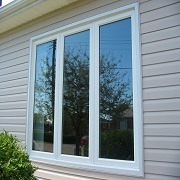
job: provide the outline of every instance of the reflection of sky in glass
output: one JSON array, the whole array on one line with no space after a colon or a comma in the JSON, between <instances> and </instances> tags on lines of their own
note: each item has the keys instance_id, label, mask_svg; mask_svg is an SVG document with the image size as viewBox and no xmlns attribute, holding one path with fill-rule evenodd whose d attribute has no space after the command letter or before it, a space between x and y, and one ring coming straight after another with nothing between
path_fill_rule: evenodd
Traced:
<instances>
[{"instance_id":1,"label":"reflection of sky in glass","mask_svg":"<svg viewBox=\"0 0 180 180\"><path fill-rule=\"evenodd\" d=\"M104 54L110 56L110 57L114 57L117 63L118 64L117 69L123 73L125 73L126 71L127 74L124 80L132 82L132 53L131 34L131 19L129 18L127 19L126 19L108 24L100 27L100 54ZM120 63L118 62L119 60L120 62ZM129 88L132 89L132 87Z\"/></svg>"},{"instance_id":2,"label":"reflection of sky in glass","mask_svg":"<svg viewBox=\"0 0 180 180\"><path fill-rule=\"evenodd\" d=\"M78 33L71 35L70 35L66 37L65 38L65 45L66 51L68 50L72 50L76 51L81 50L82 52L85 51L88 53L89 53L89 30L87 30L80 33Z\"/></svg>"},{"instance_id":3,"label":"reflection of sky in glass","mask_svg":"<svg viewBox=\"0 0 180 180\"><path fill-rule=\"evenodd\" d=\"M43 44L38 45L37 48L36 66L36 78L41 77L42 75L41 67L42 69L42 67L46 68L44 63L45 59L48 59L50 65L52 66L52 61L53 45L53 41L48 42Z\"/></svg>"}]
</instances>

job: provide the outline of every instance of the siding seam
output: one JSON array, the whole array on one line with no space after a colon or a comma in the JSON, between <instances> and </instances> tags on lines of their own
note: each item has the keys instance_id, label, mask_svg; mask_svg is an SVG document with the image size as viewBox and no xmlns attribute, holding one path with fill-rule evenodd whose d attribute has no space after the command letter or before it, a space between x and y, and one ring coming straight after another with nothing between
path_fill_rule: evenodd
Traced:
<instances>
[{"instance_id":1,"label":"siding seam","mask_svg":"<svg viewBox=\"0 0 180 180\"><path fill-rule=\"evenodd\" d=\"M152 22L166 18L177 15L179 15L180 13L175 13L175 14L167 16L166 16L159 18L151 20L145 22L141 22L141 25L144 24L151 22ZM141 16L143 14L142 12Z\"/></svg>"},{"instance_id":2,"label":"siding seam","mask_svg":"<svg viewBox=\"0 0 180 180\"><path fill-rule=\"evenodd\" d=\"M164 38L157 40L150 41L142 43L142 45L144 45L150 43L157 42L165 40L171 40L169 39L180 37L180 35L176 36L168 38ZM157 32L157 31L156 30L156 32Z\"/></svg>"},{"instance_id":3,"label":"siding seam","mask_svg":"<svg viewBox=\"0 0 180 180\"><path fill-rule=\"evenodd\" d=\"M171 3L167 5L162 6L157 8L153 8L153 9L142 12L140 12L140 14L144 14L144 13L153 11L154 10L160 9L166 7L167 7L174 4L178 4L180 2L175 2ZM146 1L145 3L147 3Z\"/></svg>"},{"instance_id":4,"label":"siding seam","mask_svg":"<svg viewBox=\"0 0 180 180\"><path fill-rule=\"evenodd\" d=\"M179 62L180 60L179 58L178 60L168 61L163 62L159 63L158 62L156 63L148 64L144 64L143 67L155 65L167 64L173 62L171 63L175 62ZM180 49L179 47L178 49Z\"/></svg>"},{"instance_id":5,"label":"siding seam","mask_svg":"<svg viewBox=\"0 0 180 180\"><path fill-rule=\"evenodd\" d=\"M21 49L13 51L10 53L4 54L1 56L0 57L7 56L7 55L15 53L26 49L29 49L29 46L25 47ZM24 56L24 55L23 54L23 56Z\"/></svg>"},{"instance_id":6,"label":"siding seam","mask_svg":"<svg viewBox=\"0 0 180 180\"><path fill-rule=\"evenodd\" d=\"M160 50L148 53L147 52L145 53L140 54L142 55L147 55L156 53L169 51L174 50L178 50L180 48L178 47L179 48L174 48L166 50Z\"/></svg>"},{"instance_id":7,"label":"siding seam","mask_svg":"<svg viewBox=\"0 0 180 180\"><path fill-rule=\"evenodd\" d=\"M145 35L151 33L160 31L165 30L176 27L180 26L179 24L177 25L176 25L164 28L161 29L161 28L157 30L154 30L143 33L141 33L141 35Z\"/></svg>"},{"instance_id":8,"label":"siding seam","mask_svg":"<svg viewBox=\"0 0 180 180\"><path fill-rule=\"evenodd\" d=\"M154 75L143 75L144 78L149 77L156 77L166 75L175 75L180 73L180 72L170 73L163 73L162 71L162 74ZM180 83L180 81L178 85L177 83L178 86ZM155 86L158 87L160 86Z\"/></svg>"}]
</instances>

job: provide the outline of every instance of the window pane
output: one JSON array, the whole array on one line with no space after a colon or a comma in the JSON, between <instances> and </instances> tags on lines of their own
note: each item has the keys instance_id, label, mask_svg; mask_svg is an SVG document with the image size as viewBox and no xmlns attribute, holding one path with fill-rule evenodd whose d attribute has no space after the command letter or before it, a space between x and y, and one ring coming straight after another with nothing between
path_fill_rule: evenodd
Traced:
<instances>
[{"instance_id":1,"label":"window pane","mask_svg":"<svg viewBox=\"0 0 180 180\"><path fill-rule=\"evenodd\" d=\"M54 110L55 88L55 68L56 40L54 40L37 46L36 63L36 73L35 84L34 105L34 110L33 131L33 150L39 151L52 152L53 152L53 145L54 123Z\"/></svg>"},{"instance_id":2,"label":"window pane","mask_svg":"<svg viewBox=\"0 0 180 180\"><path fill-rule=\"evenodd\" d=\"M65 154L81 156L88 156L88 145L89 123L89 30L82 32L65 37L64 54L64 71L63 94L63 136L62 153Z\"/></svg>"},{"instance_id":3,"label":"window pane","mask_svg":"<svg viewBox=\"0 0 180 180\"><path fill-rule=\"evenodd\" d=\"M99 154L100 158L116 159L125 160L134 160L134 156L133 123L133 99L132 76L132 53L131 30L131 18L126 19L100 26L100 89L100 140L100 150Z\"/></svg>"}]
</instances>

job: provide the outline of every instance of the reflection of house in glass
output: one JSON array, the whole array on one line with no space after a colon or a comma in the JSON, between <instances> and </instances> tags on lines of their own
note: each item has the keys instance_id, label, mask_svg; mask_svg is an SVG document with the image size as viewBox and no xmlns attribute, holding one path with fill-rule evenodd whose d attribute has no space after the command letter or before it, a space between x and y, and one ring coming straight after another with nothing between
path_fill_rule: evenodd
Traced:
<instances>
[{"instance_id":1,"label":"reflection of house in glass","mask_svg":"<svg viewBox=\"0 0 180 180\"><path fill-rule=\"evenodd\" d=\"M133 129L133 110L132 109L128 109L123 112L124 115L122 119L120 119L119 124L119 125L118 129L122 130L129 129Z\"/></svg>"},{"instance_id":2,"label":"reflection of house in glass","mask_svg":"<svg viewBox=\"0 0 180 180\"><path fill-rule=\"evenodd\" d=\"M114 120L111 119L113 118L109 115L103 115L105 114L100 115L100 119L101 125L102 130L110 130L115 129L120 130L133 129L133 109L129 109L125 110L122 114L123 114L121 118Z\"/></svg>"}]
</instances>

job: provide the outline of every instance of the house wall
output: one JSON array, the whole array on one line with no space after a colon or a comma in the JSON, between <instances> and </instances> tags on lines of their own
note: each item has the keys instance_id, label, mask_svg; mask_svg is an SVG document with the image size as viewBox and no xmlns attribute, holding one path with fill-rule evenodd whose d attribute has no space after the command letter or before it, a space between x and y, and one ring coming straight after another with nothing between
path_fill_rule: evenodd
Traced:
<instances>
[{"instance_id":1,"label":"house wall","mask_svg":"<svg viewBox=\"0 0 180 180\"><path fill-rule=\"evenodd\" d=\"M152 0L139 0L139 5L141 52L142 69L143 103L144 151L144 177L139 178L124 176L110 175L94 172L77 170L38 162L34 163L40 167L36 174L41 179L88 179L120 179L127 180L144 179L148 180L153 179L174 180L179 179L180 175L180 13L180 0L164 0L160 1ZM0 36L0 130L4 129L14 134L25 143L26 116L27 100L28 70L29 61L30 43L29 39L32 37L82 19L119 7L136 2L136 0L93 0L81 1L37 19L20 27L1 35Z\"/></svg>"}]
</instances>

